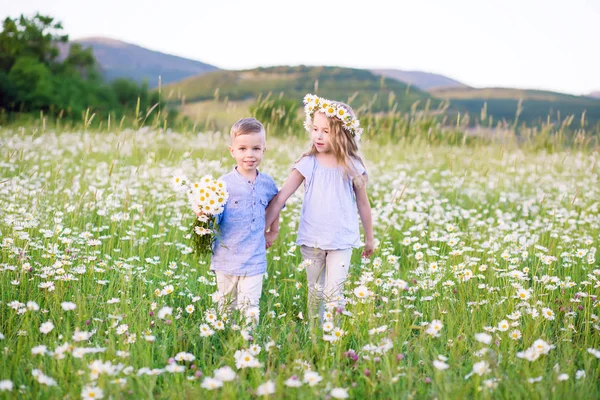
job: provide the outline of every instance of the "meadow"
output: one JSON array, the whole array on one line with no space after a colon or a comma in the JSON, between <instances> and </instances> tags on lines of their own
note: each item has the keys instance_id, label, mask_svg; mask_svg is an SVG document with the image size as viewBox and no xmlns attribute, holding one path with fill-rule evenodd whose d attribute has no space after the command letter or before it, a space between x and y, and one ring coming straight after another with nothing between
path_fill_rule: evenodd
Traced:
<instances>
[{"instance_id":1,"label":"meadow","mask_svg":"<svg viewBox=\"0 0 600 400\"><path fill-rule=\"evenodd\" d=\"M600 238L600 155L597 148L527 148L512 142L476 144L397 140L382 144L368 136L362 147L370 177L368 189L373 212L377 250L369 260L355 251L346 290L346 307L330 307L324 325L308 319L306 308L306 276L295 240L303 191L293 196L282 213L281 232L275 245L268 250L268 267L260 307L260 323L254 330L241 315L220 313L216 308L216 283L207 258L197 258L190 246L190 226L194 218L184 197L172 189L172 176L183 171L188 177L219 176L234 167L222 133L175 132L156 128L91 131L60 131L30 126L0 128L0 398L157 398L292 398L497 399L600 398L600 260L596 253ZM282 185L294 161L307 146L305 137L269 137L261 169Z\"/></svg>"}]
</instances>

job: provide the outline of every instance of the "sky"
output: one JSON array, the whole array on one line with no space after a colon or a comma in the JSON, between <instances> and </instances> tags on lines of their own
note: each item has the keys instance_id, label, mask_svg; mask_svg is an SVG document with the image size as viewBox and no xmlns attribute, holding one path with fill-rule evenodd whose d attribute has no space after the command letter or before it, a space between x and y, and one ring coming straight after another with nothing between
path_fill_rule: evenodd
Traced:
<instances>
[{"instance_id":1,"label":"sky","mask_svg":"<svg viewBox=\"0 0 600 400\"><path fill-rule=\"evenodd\" d=\"M109 37L163 52L197 60L225 69L246 69L262 66L285 65L332 65L357 68L387 68L438 73L475 87L509 87L548 90L580 95L600 90L600 0L424 0L416 1L388 0L309 2L277 0L194 0L146 1L128 0L0 0L0 18L39 13L52 16L63 23L65 32L73 39L95 36Z\"/></svg>"}]
</instances>

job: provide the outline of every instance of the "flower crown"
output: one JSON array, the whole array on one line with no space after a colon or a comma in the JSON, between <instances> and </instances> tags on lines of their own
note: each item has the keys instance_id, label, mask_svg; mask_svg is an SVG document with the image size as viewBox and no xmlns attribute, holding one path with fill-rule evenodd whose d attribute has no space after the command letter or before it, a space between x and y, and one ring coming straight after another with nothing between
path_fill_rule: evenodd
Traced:
<instances>
[{"instance_id":1,"label":"flower crown","mask_svg":"<svg viewBox=\"0 0 600 400\"><path fill-rule=\"evenodd\" d=\"M328 117L334 117L340 120L343 124L343 129L350 133L354 137L356 141L359 141L362 134L363 130L360 126L359 120L352 116L347 108L340 104L336 104L331 101L312 94L307 94L303 99L306 118L304 125L306 129L309 133L312 129L312 121L316 112L322 112Z\"/></svg>"}]
</instances>

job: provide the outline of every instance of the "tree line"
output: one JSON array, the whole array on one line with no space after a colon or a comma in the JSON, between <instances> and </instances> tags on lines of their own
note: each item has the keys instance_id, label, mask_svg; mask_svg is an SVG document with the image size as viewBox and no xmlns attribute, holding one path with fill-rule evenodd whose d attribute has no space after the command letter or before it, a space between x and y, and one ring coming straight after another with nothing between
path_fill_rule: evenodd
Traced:
<instances>
[{"instance_id":1,"label":"tree line","mask_svg":"<svg viewBox=\"0 0 600 400\"><path fill-rule=\"evenodd\" d=\"M69 43L68 35L63 33L63 25L52 17L38 14L32 17L22 15L17 18L7 17L3 22L0 34L0 110L9 115L43 112L66 118L79 119L87 110L91 110L99 116L113 114L119 117L137 111L144 112L159 103L159 94L155 91L150 91L146 83L138 84L137 82L122 78L107 82L103 78L97 61L90 48L83 48L79 43ZM68 54L61 56L59 46L68 47Z\"/></svg>"}]
</instances>

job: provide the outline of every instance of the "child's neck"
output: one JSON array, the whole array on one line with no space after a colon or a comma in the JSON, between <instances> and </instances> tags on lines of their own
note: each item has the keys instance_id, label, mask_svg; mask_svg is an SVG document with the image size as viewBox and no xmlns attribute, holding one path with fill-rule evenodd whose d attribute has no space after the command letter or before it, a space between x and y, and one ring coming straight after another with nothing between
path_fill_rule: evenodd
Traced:
<instances>
[{"instance_id":1,"label":"child's neck","mask_svg":"<svg viewBox=\"0 0 600 400\"><path fill-rule=\"evenodd\" d=\"M245 170L242 168L238 167L236 167L238 173L251 182L254 182L258 174L258 170L256 168L251 170Z\"/></svg>"},{"instance_id":2,"label":"child's neck","mask_svg":"<svg viewBox=\"0 0 600 400\"><path fill-rule=\"evenodd\" d=\"M328 167L336 167L338 166L338 162L333 152L329 152L327 153L317 153L315 156L321 165Z\"/></svg>"}]
</instances>

